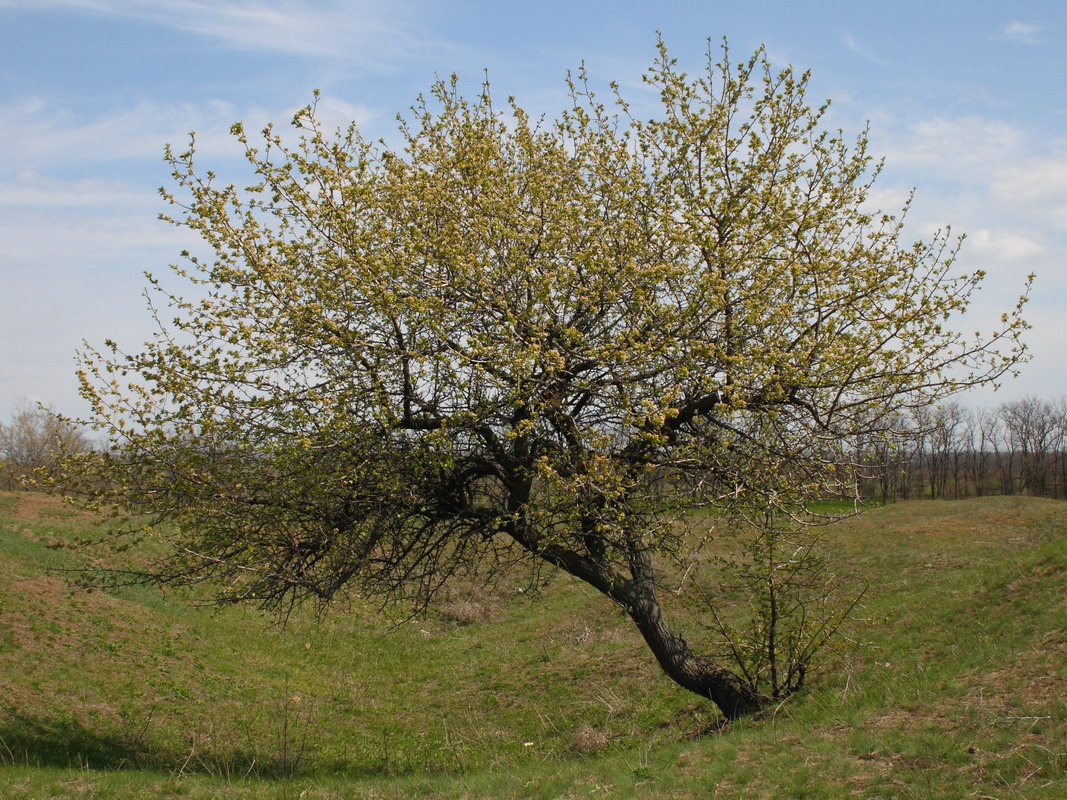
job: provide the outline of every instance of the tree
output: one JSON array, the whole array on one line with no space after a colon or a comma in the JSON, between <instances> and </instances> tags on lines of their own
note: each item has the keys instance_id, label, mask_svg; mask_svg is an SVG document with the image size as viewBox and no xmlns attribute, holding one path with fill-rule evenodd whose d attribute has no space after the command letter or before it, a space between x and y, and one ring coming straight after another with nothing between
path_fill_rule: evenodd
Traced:
<instances>
[{"instance_id":1,"label":"tree","mask_svg":"<svg viewBox=\"0 0 1067 800\"><path fill-rule=\"evenodd\" d=\"M22 402L17 406L8 425L0 423L0 487L10 489L27 487L35 476L47 479L58 477L58 465L64 454L86 453L92 448L84 432L55 414L52 409L39 407Z\"/></svg>"},{"instance_id":2,"label":"tree","mask_svg":"<svg viewBox=\"0 0 1067 800\"><path fill-rule=\"evenodd\" d=\"M948 486L951 477L953 486L952 498L959 499L960 461L965 445L963 434L966 412L957 402L950 402L930 410L932 424L929 434L929 473L930 495L932 499L946 499L950 496Z\"/></svg>"},{"instance_id":3,"label":"tree","mask_svg":"<svg viewBox=\"0 0 1067 800\"><path fill-rule=\"evenodd\" d=\"M999 414L1005 428L1012 451L1021 461L1022 490L1034 496L1050 496L1050 482L1054 480L1056 455L1062 450L1062 417L1053 401L1042 400L1032 395L1021 399L1004 403L999 407Z\"/></svg>"},{"instance_id":4,"label":"tree","mask_svg":"<svg viewBox=\"0 0 1067 800\"><path fill-rule=\"evenodd\" d=\"M233 126L258 181L244 191L197 170L193 149L167 153L178 189L165 195L178 211L169 221L199 233L214 255L174 268L201 296L183 298L149 274L161 333L135 353L112 344L83 354L82 390L114 448L81 471L96 500L167 523L175 551L146 577L170 582L218 581L220 601L248 601L279 610L306 598L324 604L349 592L422 606L455 575L480 574L521 556L552 565L582 580L626 610L667 676L734 717L757 709L774 693L694 650L668 624L656 590L663 560L685 547L684 513L695 506L784 522L804 517L805 501L833 489L838 439L895 432L894 414L1003 375L1022 358L1020 306L989 336L966 339L949 328L983 278L952 273L956 245L947 232L928 242L902 245L902 218L865 211L875 165L863 133L851 145L804 102L807 75L773 71L762 51L740 65L709 55L706 73L690 79L662 47L645 80L659 95L661 111L645 121L616 93L614 110L595 98L582 72L569 83L571 103L554 122L533 119L512 101L498 109L486 83L474 98L461 95L456 77L438 83L399 125L400 147L365 140L356 128L326 133L310 106L295 116L293 144L268 127L258 139Z\"/></svg>"}]
</instances>

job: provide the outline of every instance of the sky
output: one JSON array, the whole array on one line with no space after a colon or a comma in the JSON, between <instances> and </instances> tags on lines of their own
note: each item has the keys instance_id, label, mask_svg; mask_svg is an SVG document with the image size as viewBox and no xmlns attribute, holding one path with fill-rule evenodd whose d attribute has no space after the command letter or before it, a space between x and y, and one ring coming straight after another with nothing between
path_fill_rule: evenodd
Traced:
<instances>
[{"instance_id":1,"label":"sky","mask_svg":"<svg viewBox=\"0 0 1067 800\"><path fill-rule=\"evenodd\" d=\"M551 119L565 106L565 75L584 63L595 84L617 81L625 95L642 102L641 75L654 58L657 30L683 68L700 70L709 43L727 42L738 59L763 46L775 65L811 71L810 100L832 99L829 122L851 136L870 126L871 152L886 160L872 199L885 211L896 212L914 188L907 235L921 239L945 224L966 235L958 270L986 269L988 277L967 325L991 327L1000 313L1011 309L1030 272L1037 275L1027 313L1032 360L994 394L987 388L960 399L966 406L987 407L1029 395L1051 398L1067 394L1067 3L1062 0L789 1L731 0L511 0L0 0L0 422L24 402L42 402L71 415L86 411L77 393L75 354L84 342L99 346L109 337L131 351L152 335L152 323L142 295L146 270L162 277L190 243L189 234L156 219L167 208L157 192L170 181L162 155L167 142L181 147L196 130L200 162L223 177L240 176L240 148L228 132L239 119L252 131L271 121L284 123L321 90L320 117L337 126L355 120L368 138L393 136L396 118L438 77L455 73L473 93L487 73L496 93Z\"/></svg>"}]
</instances>

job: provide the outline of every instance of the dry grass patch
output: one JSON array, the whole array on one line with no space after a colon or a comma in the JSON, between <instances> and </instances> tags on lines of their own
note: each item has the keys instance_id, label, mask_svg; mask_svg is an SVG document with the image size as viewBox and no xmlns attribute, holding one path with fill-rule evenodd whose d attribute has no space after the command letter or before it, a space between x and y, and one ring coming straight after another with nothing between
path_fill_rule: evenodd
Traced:
<instances>
[{"instance_id":1,"label":"dry grass patch","mask_svg":"<svg viewBox=\"0 0 1067 800\"><path fill-rule=\"evenodd\" d=\"M609 739L604 733L587 723L582 723L575 732L573 738L573 747L576 753L584 756L594 754L605 748L609 744Z\"/></svg>"}]
</instances>

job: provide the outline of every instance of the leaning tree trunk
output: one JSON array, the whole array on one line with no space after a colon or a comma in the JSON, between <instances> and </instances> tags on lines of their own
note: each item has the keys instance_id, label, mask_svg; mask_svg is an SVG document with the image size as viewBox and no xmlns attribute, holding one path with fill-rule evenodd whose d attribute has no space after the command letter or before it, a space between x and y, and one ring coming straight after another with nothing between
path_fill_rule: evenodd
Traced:
<instances>
[{"instance_id":1,"label":"leaning tree trunk","mask_svg":"<svg viewBox=\"0 0 1067 800\"><path fill-rule=\"evenodd\" d=\"M692 651L685 639L674 634L665 618L652 581L642 578L615 584L609 595L623 606L635 624L666 675L678 685L712 701L727 719L734 719L757 711L762 707L764 699L747 687L737 675Z\"/></svg>"},{"instance_id":2,"label":"leaning tree trunk","mask_svg":"<svg viewBox=\"0 0 1067 800\"><path fill-rule=\"evenodd\" d=\"M675 635L664 617L655 588L655 573L648 553L636 548L629 553L630 577L624 577L603 561L556 544L540 547L517 526L513 525L511 531L513 538L532 553L587 583L622 606L635 624L666 675L677 684L713 702L727 719L734 719L760 710L766 700L750 688L734 673L693 652L684 638Z\"/></svg>"}]
</instances>

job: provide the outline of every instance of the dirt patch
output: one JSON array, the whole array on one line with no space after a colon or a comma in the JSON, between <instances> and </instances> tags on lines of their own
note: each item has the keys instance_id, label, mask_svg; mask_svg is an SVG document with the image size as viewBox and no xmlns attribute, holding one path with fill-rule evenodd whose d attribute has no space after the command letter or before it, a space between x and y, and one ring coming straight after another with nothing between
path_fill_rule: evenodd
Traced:
<instances>
[{"instance_id":1,"label":"dirt patch","mask_svg":"<svg viewBox=\"0 0 1067 800\"><path fill-rule=\"evenodd\" d=\"M9 495L15 499L10 512L11 517L19 520L36 519L46 516L55 516L66 512L69 508L60 498L35 492L20 492Z\"/></svg>"},{"instance_id":2,"label":"dirt patch","mask_svg":"<svg viewBox=\"0 0 1067 800\"><path fill-rule=\"evenodd\" d=\"M1002 667L969 675L964 682L972 688L969 705L986 713L1007 715L1016 718L1020 717L1019 698L1024 698L1027 709L1047 714L1053 706L1064 702L1064 689L1067 667L1067 631L1058 629L1050 631L1030 649L1011 655Z\"/></svg>"},{"instance_id":3,"label":"dirt patch","mask_svg":"<svg viewBox=\"0 0 1067 800\"><path fill-rule=\"evenodd\" d=\"M53 518L63 518L89 520L99 517L93 513L79 509L60 497L39 492L22 491L24 492L8 492L0 493L0 514L14 520L31 520Z\"/></svg>"}]
</instances>

